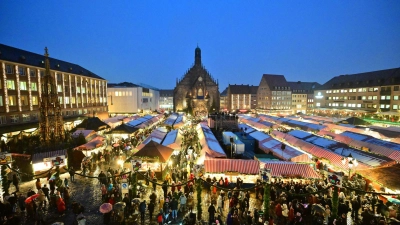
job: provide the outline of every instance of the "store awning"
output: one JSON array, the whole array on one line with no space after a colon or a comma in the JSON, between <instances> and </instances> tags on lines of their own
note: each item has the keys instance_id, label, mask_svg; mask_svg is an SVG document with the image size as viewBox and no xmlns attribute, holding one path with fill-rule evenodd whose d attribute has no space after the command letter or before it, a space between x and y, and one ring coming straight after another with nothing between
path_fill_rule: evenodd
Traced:
<instances>
[{"instance_id":1,"label":"store awning","mask_svg":"<svg viewBox=\"0 0 400 225\"><path fill-rule=\"evenodd\" d=\"M259 166L266 168L271 169L272 178L273 177L281 177L300 178L312 178L316 179L320 178L320 176L310 165L306 164L299 164L290 162L274 161L270 161L266 162L262 162Z\"/></svg>"},{"instance_id":2,"label":"store awning","mask_svg":"<svg viewBox=\"0 0 400 225\"><path fill-rule=\"evenodd\" d=\"M230 159L209 159L209 158L204 161L205 168L205 172L210 173L218 173L233 172L237 172L241 174L259 174L259 162L255 160Z\"/></svg>"}]
</instances>

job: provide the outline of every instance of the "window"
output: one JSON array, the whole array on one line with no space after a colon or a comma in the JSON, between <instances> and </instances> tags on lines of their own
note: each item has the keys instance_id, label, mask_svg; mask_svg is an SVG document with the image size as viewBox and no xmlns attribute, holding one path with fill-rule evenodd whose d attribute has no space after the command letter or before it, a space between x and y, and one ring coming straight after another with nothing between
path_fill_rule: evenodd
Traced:
<instances>
[{"instance_id":1,"label":"window","mask_svg":"<svg viewBox=\"0 0 400 225\"><path fill-rule=\"evenodd\" d=\"M57 92L62 92L62 86L63 85L59 84L57 86Z\"/></svg>"},{"instance_id":2,"label":"window","mask_svg":"<svg viewBox=\"0 0 400 225\"><path fill-rule=\"evenodd\" d=\"M320 103L316 103L316 106L319 107L320 105Z\"/></svg>"},{"instance_id":3,"label":"window","mask_svg":"<svg viewBox=\"0 0 400 225\"><path fill-rule=\"evenodd\" d=\"M10 95L8 97L10 107L11 106L16 106L17 104L16 100L16 96Z\"/></svg>"},{"instance_id":4,"label":"window","mask_svg":"<svg viewBox=\"0 0 400 225\"><path fill-rule=\"evenodd\" d=\"M6 74L13 74L13 69L12 65L6 65Z\"/></svg>"},{"instance_id":5,"label":"window","mask_svg":"<svg viewBox=\"0 0 400 225\"><path fill-rule=\"evenodd\" d=\"M7 89L11 90L15 90L15 85L14 80L7 80Z\"/></svg>"},{"instance_id":6,"label":"window","mask_svg":"<svg viewBox=\"0 0 400 225\"><path fill-rule=\"evenodd\" d=\"M32 105L38 105L38 96L32 96Z\"/></svg>"},{"instance_id":7,"label":"window","mask_svg":"<svg viewBox=\"0 0 400 225\"><path fill-rule=\"evenodd\" d=\"M394 91L399 91L399 86L394 86Z\"/></svg>"},{"instance_id":8,"label":"window","mask_svg":"<svg viewBox=\"0 0 400 225\"><path fill-rule=\"evenodd\" d=\"M71 97L71 103L74 104L76 103L76 98L75 97Z\"/></svg>"},{"instance_id":9,"label":"window","mask_svg":"<svg viewBox=\"0 0 400 225\"><path fill-rule=\"evenodd\" d=\"M80 93L81 92L81 88L80 87L76 87L77 93Z\"/></svg>"},{"instance_id":10,"label":"window","mask_svg":"<svg viewBox=\"0 0 400 225\"><path fill-rule=\"evenodd\" d=\"M393 105L393 109L396 110L398 109L398 105Z\"/></svg>"},{"instance_id":11,"label":"window","mask_svg":"<svg viewBox=\"0 0 400 225\"><path fill-rule=\"evenodd\" d=\"M29 97L25 95L21 95L20 100L21 100L21 104L22 106L26 106L29 105L28 98Z\"/></svg>"},{"instance_id":12,"label":"window","mask_svg":"<svg viewBox=\"0 0 400 225\"><path fill-rule=\"evenodd\" d=\"M70 104L69 97L65 97L65 104Z\"/></svg>"},{"instance_id":13,"label":"window","mask_svg":"<svg viewBox=\"0 0 400 225\"><path fill-rule=\"evenodd\" d=\"M22 114L22 116L23 122L27 122L30 121L30 115L28 114Z\"/></svg>"},{"instance_id":14,"label":"window","mask_svg":"<svg viewBox=\"0 0 400 225\"><path fill-rule=\"evenodd\" d=\"M36 71L34 69L30 69L30 76L32 77L36 77Z\"/></svg>"},{"instance_id":15,"label":"window","mask_svg":"<svg viewBox=\"0 0 400 225\"><path fill-rule=\"evenodd\" d=\"M12 123L18 123L19 121L19 115L12 115L10 116L11 122Z\"/></svg>"},{"instance_id":16,"label":"window","mask_svg":"<svg viewBox=\"0 0 400 225\"><path fill-rule=\"evenodd\" d=\"M27 82L25 81L20 81L20 90L27 90Z\"/></svg>"},{"instance_id":17,"label":"window","mask_svg":"<svg viewBox=\"0 0 400 225\"><path fill-rule=\"evenodd\" d=\"M33 91L37 91L37 83L36 82L32 82L31 85L31 90Z\"/></svg>"},{"instance_id":18,"label":"window","mask_svg":"<svg viewBox=\"0 0 400 225\"><path fill-rule=\"evenodd\" d=\"M38 119L38 114L36 113L32 113L31 116L32 121L37 121Z\"/></svg>"},{"instance_id":19,"label":"window","mask_svg":"<svg viewBox=\"0 0 400 225\"><path fill-rule=\"evenodd\" d=\"M63 97L59 96L58 99L59 103L62 104L63 104Z\"/></svg>"},{"instance_id":20,"label":"window","mask_svg":"<svg viewBox=\"0 0 400 225\"><path fill-rule=\"evenodd\" d=\"M0 96L0 106L3 106L3 96Z\"/></svg>"},{"instance_id":21,"label":"window","mask_svg":"<svg viewBox=\"0 0 400 225\"><path fill-rule=\"evenodd\" d=\"M27 74L25 72L26 68L24 67L19 66L18 68L19 72L18 70L20 76L24 76Z\"/></svg>"},{"instance_id":22,"label":"window","mask_svg":"<svg viewBox=\"0 0 400 225\"><path fill-rule=\"evenodd\" d=\"M80 88L82 89L82 93L86 93L86 88L84 87Z\"/></svg>"},{"instance_id":23,"label":"window","mask_svg":"<svg viewBox=\"0 0 400 225\"><path fill-rule=\"evenodd\" d=\"M399 100L399 96L393 96L393 100Z\"/></svg>"},{"instance_id":24,"label":"window","mask_svg":"<svg viewBox=\"0 0 400 225\"><path fill-rule=\"evenodd\" d=\"M361 98L362 100L366 100L367 99L366 96L362 96Z\"/></svg>"},{"instance_id":25,"label":"window","mask_svg":"<svg viewBox=\"0 0 400 225\"><path fill-rule=\"evenodd\" d=\"M4 116L0 116L0 124L6 124L7 122L6 117Z\"/></svg>"},{"instance_id":26,"label":"window","mask_svg":"<svg viewBox=\"0 0 400 225\"><path fill-rule=\"evenodd\" d=\"M377 97L379 96L373 96L373 100L377 100L378 98Z\"/></svg>"}]
</instances>

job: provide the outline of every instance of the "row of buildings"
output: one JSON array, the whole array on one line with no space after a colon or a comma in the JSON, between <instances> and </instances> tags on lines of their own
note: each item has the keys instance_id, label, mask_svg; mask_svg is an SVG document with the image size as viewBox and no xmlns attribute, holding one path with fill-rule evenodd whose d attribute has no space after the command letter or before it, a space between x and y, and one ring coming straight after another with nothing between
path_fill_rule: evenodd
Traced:
<instances>
[{"instance_id":1,"label":"row of buildings","mask_svg":"<svg viewBox=\"0 0 400 225\"><path fill-rule=\"evenodd\" d=\"M357 74L336 76L327 82L321 85L315 82L289 81L282 75L263 74L258 86L246 85L230 85L220 93L218 80L212 77L201 61L201 51L198 46L195 50L194 63L176 83L175 89L162 90L143 84L136 84L127 82L115 84L78 65L49 57L51 75L54 79L62 114L66 123L78 123L83 117L95 115L101 119L118 114L128 114L158 110L163 111L180 111L190 108L195 115L207 115L208 113L222 111L229 112L238 111L242 112L251 111L287 113L305 113L317 110L337 110L365 112L390 111L397 112L400 106L400 68L391 69ZM0 63L2 80L0 78L0 134L37 127L40 112L39 108L43 87L41 79L45 69L43 55L0 44Z\"/></svg>"}]
</instances>

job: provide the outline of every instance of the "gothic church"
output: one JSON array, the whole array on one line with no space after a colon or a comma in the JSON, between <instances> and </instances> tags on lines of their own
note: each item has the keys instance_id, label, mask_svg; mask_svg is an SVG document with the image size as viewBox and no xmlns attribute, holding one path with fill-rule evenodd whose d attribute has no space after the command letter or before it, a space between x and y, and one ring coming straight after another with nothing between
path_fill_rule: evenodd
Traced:
<instances>
[{"instance_id":1,"label":"gothic church","mask_svg":"<svg viewBox=\"0 0 400 225\"><path fill-rule=\"evenodd\" d=\"M198 46L195 50L195 63L186 73L181 79L177 79L176 87L174 89L174 111L178 112L181 111L187 111L192 112L196 116L207 116L209 112L219 112L220 100L218 84L218 81L214 79L204 67L201 62L201 50Z\"/></svg>"}]
</instances>

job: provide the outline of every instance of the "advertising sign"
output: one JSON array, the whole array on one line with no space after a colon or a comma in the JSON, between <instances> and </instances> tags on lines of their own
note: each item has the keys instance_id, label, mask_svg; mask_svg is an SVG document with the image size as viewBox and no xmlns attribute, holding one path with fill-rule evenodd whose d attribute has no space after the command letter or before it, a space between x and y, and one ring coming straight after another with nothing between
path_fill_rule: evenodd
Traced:
<instances>
[{"instance_id":1,"label":"advertising sign","mask_svg":"<svg viewBox=\"0 0 400 225\"><path fill-rule=\"evenodd\" d=\"M343 176L341 174L333 172L328 172L328 183L329 183L336 186L341 187L342 187Z\"/></svg>"},{"instance_id":2,"label":"advertising sign","mask_svg":"<svg viewBox=\"0 0 400 225\"><path fill-rule=\"evenodd\" d=\"M0 164L8 164L12 162L12 158L11 153L0 152Z\"/></svg>"},{"instance_id":3,"label":"advertising sign","mask_svg":"<svg viewBox=\"0 0 400 225\"><path fill-rule=\"evenodd\" d=\"M269 184L271 183L272 176L272 172L270 168L263 168L263 170L262 168L260 172L261 178L261 180Z\"/></svg>"},{"instance_id":4,"label":"advertising sign","mask_svg":"<svg viewBox=\"0 0 400 225\"><path fill-rule=\"evenodd\" d=\"M141 168L142 164L142 160L140 159L134 159L132 160L131 161L132 167L134 172L136 172Z\"/></svg>"}]
</instances>

